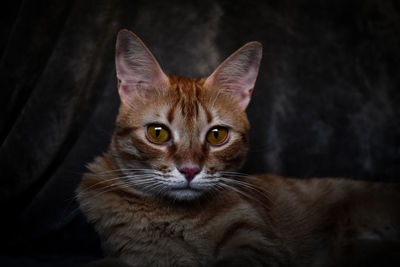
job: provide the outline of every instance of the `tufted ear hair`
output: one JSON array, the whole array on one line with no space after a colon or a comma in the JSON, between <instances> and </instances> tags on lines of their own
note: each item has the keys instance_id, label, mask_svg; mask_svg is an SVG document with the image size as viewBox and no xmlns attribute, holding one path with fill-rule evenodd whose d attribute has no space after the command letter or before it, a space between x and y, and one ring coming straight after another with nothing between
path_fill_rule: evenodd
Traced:
<instances>
[{"instance_id":1,"label":"tufted ear hair","mask_svg":"<svg viewBox=\"0 0 400 267\"><path fill-rule=\"evenodd\" d=\"M122 102L130 103L131 97L133 91L154 88L166 88L168 85L168 78L163 71L155 58L150 51L140 39L140 38L130 31L124 29L118 33L116 45L116 56L115 60L116 64L116 70L118 82L118 90Z\"/></svg>"},{"instance_id":2,"label":"tufted ear hair","mask_svg":"<svg viewBox=\"0 0 400 267\"><path fill-rule=\"evenodd\" d=\"M250 100L257 76L262 55L262 44L258 42L254 41L246 44L240 48L219 65L213 73L205 80L205 88L212 88L216 90L223 90L232 92L239 100L239 109L245 110Z\"/></svg>"}]
</instances>

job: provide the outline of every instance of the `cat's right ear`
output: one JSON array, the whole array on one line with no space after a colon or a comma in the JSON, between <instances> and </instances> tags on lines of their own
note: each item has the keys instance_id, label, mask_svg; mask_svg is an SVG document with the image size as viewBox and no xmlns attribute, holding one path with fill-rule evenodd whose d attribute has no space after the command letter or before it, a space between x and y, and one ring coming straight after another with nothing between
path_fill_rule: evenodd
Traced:
<instances>
[{"instance_id":1,"label":"cat's right ear","mask_svg":"<svg viewBox=\"0 0 400 267\"><path fill-rule=\"evenodd\" d=\"M161 68L157 61L150 51L140 39L140 38L130 31L124 29L118 33L116 45L116 70L118 82L118 90L122 101L126 103L130 104L132 93L136 90L145 90L153 88L160 89L168 87L168 78Z\"/></svg>"}]
</instances>

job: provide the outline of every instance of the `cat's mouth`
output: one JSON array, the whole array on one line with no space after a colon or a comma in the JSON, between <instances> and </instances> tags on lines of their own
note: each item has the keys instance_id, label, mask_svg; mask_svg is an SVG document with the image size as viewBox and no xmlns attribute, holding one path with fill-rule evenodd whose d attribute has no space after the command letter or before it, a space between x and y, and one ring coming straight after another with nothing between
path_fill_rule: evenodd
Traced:
<instances>
[{"instance_id":1,"label":"cat's mouth","mask_svg":"<svg viewBox=\"0 0 400 267\"><path fill-rule=\"evenodd\" d=\"M172 184L169 186L168 195L173 198L177 200L193 200L198 198L204 194L206 190L201 186L197 185L194 183L186 183L184 184Z\"/></svg>"},{"instance_id":2,"label":"cat's mouth","mask_svg":"<svg viewBox=\"0 0 400 267\"><path fill-rule=\"evenodd\" d=\"M198 189L195 189L191 187L186 187L182 188L171 188L171 189L168 194L168 195L177 200L192 200L196 199L202 195L203 195L203 191Z\"/></svg>"},{"instance_id":3,"label":"cat's mouth","mask_svg":"<svg viewBox=\"0 0 400 267\"><path fill-rule=\"evenodd\" d=\"M199 188L199 186L193 183L190 183L188 182L184 184L177 183L175 186L175 184L171 185L171 190L185 190L200 191L198 192L202 191L202 188Z\"/></svg>"}]
</instances>

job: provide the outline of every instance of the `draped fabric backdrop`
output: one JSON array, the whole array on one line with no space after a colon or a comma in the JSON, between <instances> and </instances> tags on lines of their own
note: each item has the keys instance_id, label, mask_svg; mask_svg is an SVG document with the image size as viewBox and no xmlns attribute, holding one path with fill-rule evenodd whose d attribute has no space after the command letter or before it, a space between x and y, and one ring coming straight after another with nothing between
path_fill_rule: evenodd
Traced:
<instances>
[{"instance_id":1,"label":"draped fabric backdrop","mask_svg":"<svg viewBox=\"0 0 400 267\"><path fill-rule=\"evenodd\" d=\"M264 55L252 101L248 109L251 126L251 148L247 162L242 171L249 173L270 172L294 177L329 176L342 176L357 179L400 182L400 5L398 1L367 0L363 1L206 1L94 1L30 1L16 0L2 5L0 20L0 85L0 139L1 184L0 189L2 246L0 260L0 266L71 266L102 257L97 236L77 209L74 192L87 163L107 149L119 106L114 63L114 46L118 29L127 28L138 34L153 52L167 74L174 74L192 77L206 76L228 55L247 41L258 40L264 44Z\"/></svg>"}]
</instances>

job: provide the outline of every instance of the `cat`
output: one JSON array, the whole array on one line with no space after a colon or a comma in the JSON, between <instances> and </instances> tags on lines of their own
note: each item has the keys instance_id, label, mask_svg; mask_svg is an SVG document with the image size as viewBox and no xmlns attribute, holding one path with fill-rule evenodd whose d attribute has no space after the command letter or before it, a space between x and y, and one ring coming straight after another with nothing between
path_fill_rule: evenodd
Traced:
<instances>
[{"instance_id":1,"label":"cat","mask_svg":"<svg viewBox=\"0 0 400 267\"><path fill-rule=\"evenodd\" d=\"M400 246L400 185L355 181L341 178L305 179L286 178L275 175L246 175L237 172L244 163L249 144L248 135L250 126L245 112L254 88L262 55L262 45L258 42L247 43L230 56L207 78L188 78L166 75L150 51L135 34L127 30L121 30L118 34L116 48L117 85L121 104L109 150L88 165L89 172L84 175L76 193L80 208L98 232L107 255L119 259L122 265L137 266L377 266L394 261Z\"/></svg>"}]
</instances>

